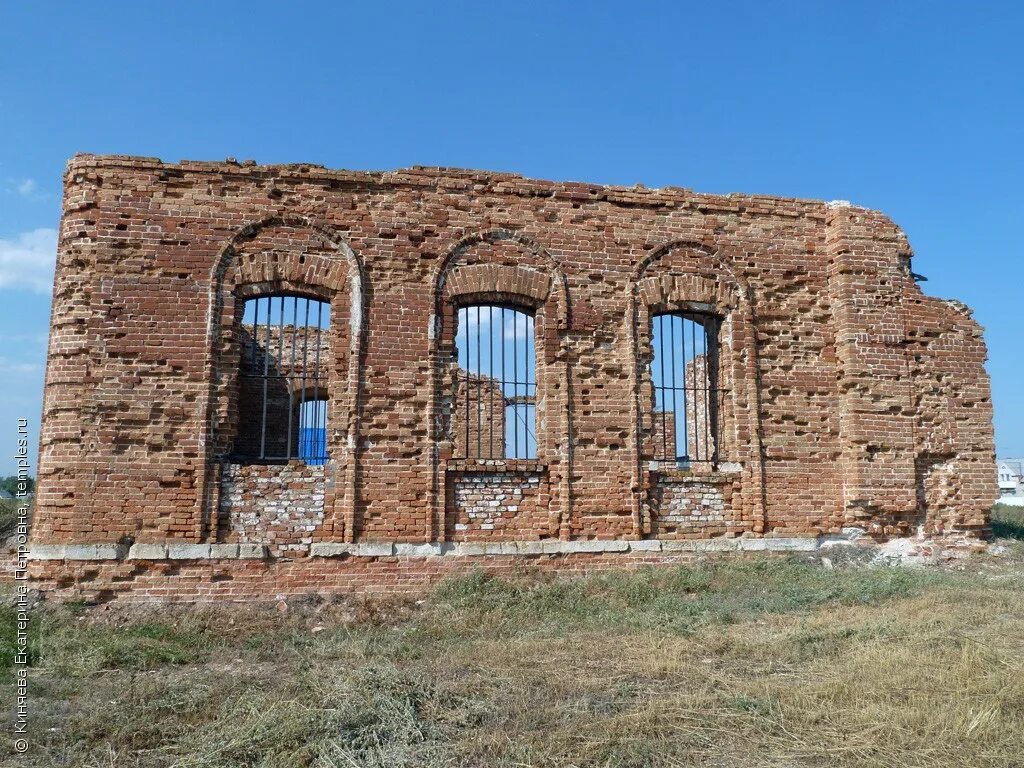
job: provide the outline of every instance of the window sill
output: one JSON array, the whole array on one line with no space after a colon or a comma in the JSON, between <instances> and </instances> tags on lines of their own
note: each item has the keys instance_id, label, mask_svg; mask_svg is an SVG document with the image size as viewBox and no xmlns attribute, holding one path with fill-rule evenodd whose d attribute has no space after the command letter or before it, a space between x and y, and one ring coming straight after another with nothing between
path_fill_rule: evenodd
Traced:
<instances>
[{"instance_id":1,"label":"window sill","mask_svg":"<svg viewBox=\"0 0 1024 768\"><path fill-rule=\"evenodd\" d=\"M463 474L474 473L544 473L548 469L546 462L535 459L449 459L446 464L446 472Z\"/></svg>"}]
</instances>

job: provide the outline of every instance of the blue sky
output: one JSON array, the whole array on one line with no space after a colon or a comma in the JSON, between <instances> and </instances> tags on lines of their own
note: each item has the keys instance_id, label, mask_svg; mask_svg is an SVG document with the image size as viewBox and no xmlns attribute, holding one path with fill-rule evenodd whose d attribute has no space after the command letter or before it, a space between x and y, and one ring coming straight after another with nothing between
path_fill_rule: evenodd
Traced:
<instances>
[{"instance_id":1,"label":"blue sky","mask_svg":"<svg viewBox=\"0 0 1024 768\"><path fill-rule=\"evenodd\" d=\"M907 230L929 293L968 302L987 330L999 453L1024 455L1024 245L1024 56L1020 42L1024 5L1018 2L527 3L247 2L0 3L0 364L6 387L0 406L1 474L13 471L14 424L19 415L38 422L48 316L48 287L64 162L77 151L158 156L165 160L251 158L261 162L311 162L342 168L385 169L421 163L505 170L538 177L622 184L677 185L708 192L754 192L853 202L883 210Z\"/></svg>"}]
</instances>

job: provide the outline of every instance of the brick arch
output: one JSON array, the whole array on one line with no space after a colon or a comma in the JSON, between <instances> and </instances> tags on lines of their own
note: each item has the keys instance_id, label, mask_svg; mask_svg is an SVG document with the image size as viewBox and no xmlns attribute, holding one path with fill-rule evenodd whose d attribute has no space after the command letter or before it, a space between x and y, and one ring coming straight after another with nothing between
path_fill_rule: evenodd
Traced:
<instances>
[{"instance_id":1,"label":"brick arch","mask_svg":"<svg viewBox=\"0 0 1024 768\"><path fill-rule=\"evenodd\" d=\"M540 376L542 360L547 394L543 459L546 464L551 488L549 535L568 537L570 514L571 441L569 357L564 333L569 327L570 309L568 284L560 262L529 236L510 229L492 229L467 235L454 244L436 266L432 276L434 313L428 320L428 358L431 372L428 434L431 447L428 458L432 489L426 539L433 541L443 536L445 511L444 466L450 447L442 444L440 429L443 377L442 367L452 341L455 310L460 305L483 302L517 305L535 311L538 371ZM511 248L502 255L496 255L491 246Z\"/></svg>"},{"instance_id":2,"label":"brick arch","mask_svg":"<svg viewBox=\"0 0 1024 768\"><path fill-rule=\"evenodd\" d=\"M727 312L735 309L739 301L735 285L730 282L716 280L706 275L665 273L644 278L636 282L636 293L641 305L659 309L669 307L674 303L685 301L695 304L702 304Z\"/></svg>"},{"instance_id":3,"label":"brick arch","mask_svg":"<svg viewBox=\"0 0 1024 768\"><path fill-rule=\"evenodd\" d=\"M245 299L270 293L289 292L331 302L332 359L329 364L328 379L339 396L331 401L331 430L338 438L331 441L328 486L335 489L325 498L323 527L314 535L319 538L353 540L356 533L355 501L358 472L357 456L362 359L365 342L365 271L360 259L341 234L326 225L301 215L272 216L243 227L224 244L211 270L209 295L207 376L210 384L202 443L205 448L201 514L203 539L215 540L218 534L219 471L230 437L231 375L238 360L231 340Z\"/></svg>"},{"instance_id":4,"label":"brick arch","mask_svg":"<svg viewBox=\"0 0 1024 768\"><path fill-rule=\"evenodd\" d=\"M526 267L514 267L498 264L474 264L453 267L443 285L442 293L445 300L472 300L476 298L499 297L506 297L513 302L517 301L529 307L535 308L543 305L547 300L551 292L551 277L542 271Z\"/></svg>"},{"instance_id":5,"label":"brick arch","mask_svg":"<svg viewBox=\"0 0 1024 768\"><path fill-rule=\"evenodd\" d=\"M546 266L546 271L551 282L550 294L556 301L556 315L559 328L568 328L570 311L568 285L561 263L529 236L514 230L499 228L466 235L450 248L446 255L438 264L432 276L437 317L440 317L446 282L455 268L470 255L474 247L484 244L494 244L507 243L517 246L529 254L537 261Z\"/></svg>"},{"instance_id":6,"label":"brick arch","mask_svg":"<svg viewBox=\"0 0 1024 768\"><path fill-rule=\"evenodd\" d=\"M327 225L303 216L293 215L282 215L269 217L245 226L236 233L224 244L211 271L211 292L222 289L229 270L234 267L238 274L235 284L283 280L324 288L334 292L356 287L361 298L365 281L364 271L361 261L342 235ZM246 245L253 242L262 234L276 228L289 228L306 232L330 247L335 253L331 255L278 252L263 260L255 259L256 254L246 253Z\"/></svg>"},{"instance_id":7,"label":"brick arch","mask_svg":"<svg viewBox=\"0 0 1024 768\"><path fill-rule=\"evenodd\" d=\"M722 248L711 246L704 242L684 239L670 240L656 247L646 256L639 261L634 269L633 278L634 282L638 280L659 263L664 261L666 257L678 253L685 253L695 259L703 257L713 262L716 267L726 272L733 281L739 284L744 281L732 268L730 261L726 258Z\"/></svg>"},{"instance_id":8,"label":"brick arch","mask_svg":"<svg viewBox=\"0 0 1024 768\"><path fill-rule=\"evenodd\" d=\"M633 444L635 460L633 482L634 494L633 525L636 536L649 535L651 523L646 501L650 491L642 438L644 388L650 321L653 314L691 309L713 312L730 320L733 337L729 345L729 359L720 361L722 366L728 365L732 381L731 406L738 419L741 413L746 417L737 422L737 455L725 457L740 464L743 478L743 515L753 533L764 533L766 520L765 487L758 379L758 354L756 336L756 321L750 288L742 274L737 272L724 249L701 242L677 240L658 247L640 261L634 271L630 287L629 335L632 343L634 365L631 369L633 424ZM671 263L674 256L683 256L681 263Z\"/></svg>"}]
</instances>

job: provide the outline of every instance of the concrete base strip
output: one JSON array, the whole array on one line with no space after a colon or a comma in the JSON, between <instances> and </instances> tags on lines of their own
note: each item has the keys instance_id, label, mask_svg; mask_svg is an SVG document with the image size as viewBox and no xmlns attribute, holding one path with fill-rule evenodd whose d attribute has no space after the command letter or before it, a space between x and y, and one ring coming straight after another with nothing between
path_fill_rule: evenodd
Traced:
<instances>
[{"instance_id":1,"label":"concrete base strip","mask_svg":"<svg viewBox=\"0 0 1024 768\"><path fill-rule=\"evenodd\" d=\"M563 555L580 554L686 552L703 553L757 551L810 551L838 544L837 537L802 538L796 537L770 538L732 538L665 540L558 540L422 543L361 542L357 543L329 542L312 543L308 551L310 557L386 557L415 558L449 556L461 557ZM64 560L81 561L110 560L211 560L266 559L270 556L266 545L253 543L203 544L165 542L161 543L137 543L129 546L115 544L33 545L28 558L35 560Z\"/></svg>"},{"instance_id":2,"label":"concrete base strip","mask_svg":"<svg viewBox=\"0 0 1024 768\"><path fill-rule=\"evenodd\" d=\"M128 547L118 544L102 543L98 544L39 545L34 545L30 550L29 559L40 560L83 560L88 561L119 560L124 559L128 551Z\"/></svg>"}]
</instances>

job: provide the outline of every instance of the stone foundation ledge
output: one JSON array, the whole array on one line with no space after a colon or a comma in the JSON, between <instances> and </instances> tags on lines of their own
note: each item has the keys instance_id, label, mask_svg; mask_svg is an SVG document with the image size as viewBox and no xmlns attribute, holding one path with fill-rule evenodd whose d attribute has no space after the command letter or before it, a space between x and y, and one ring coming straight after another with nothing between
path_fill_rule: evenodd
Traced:
<instances>
[{"instance_id":1,"label":"stone foundation ledge","mask_svg":"<svg viewBox=\"0 0 1024 768\"><path fill-rule=\"evenodd\" d=\"M811 551L819 547L817 538L731 538L672 540L584 540L566 541L558 540L413 544L409 543L313 543L308 554L313 557L389 557L483 556L490 555L518 556L599 553L718 552L741 551Z\"/></svg>"},{"instance_id":2,"label":"stone foundation ledge","mask_svg":"<svg viewBox=\"0 0 1024 768\"><path fill-rule=\"evenodd\" d=\"M119 544L77 544L59 545L37 544L32 546L29 552L29 560L84 560L89 561L120 560L191 560L226 559L266 559L269 553L265 544L254 544L136 543L130 546Z\"/></svg>"},{"instance_id":3,"label":"stone foundation ledge","mask_svg":"<svg viewBox=\"0 0 1024 768\"><path fill-rule=\"evenodd\" d=\"M841 546L851 546L875 552L877 561L927 559L952 551L964 552L986 546L981 540L961 537L944 537L940 539L899 538L880 544L855 529L847 529L842 534L811 537L749 537L675 540L669 539L632 540L557 540L421 543L361 542L357 543L321 542L310 545L306 553L311 558L371 558L392 557L401 558L558 555L631 553L644 554L668 553L785 552L822 552ZM130 546L115 544L34 545L29 552L29 560L99 561L232 560L259 560L272 559L266 545L249 543L231 544L137 543Z\"/></svg>"},{"instance_id":4,"label":"stone foundation ledge","mask_svg":"<svg viewBox=\"0 0 1024 768\"><path fill-rule=\"evenodd\" d=\"M819 547L819 538L729 538L674 540L585 540L567 541L555 540L448 543L400 543L378 542L343 543L324 542L312 544L307 552L310 557L324 558L343 557L401 557L405 558L479 556L525 556L538 555L628 553L766 551L813 551ZM34 545L29 552L29 560L101 561L108 560L204 560L269 559L267 546L260 544L187 544L138 543L130 546L114 544Z\"/></svg>"}]
</instances>

